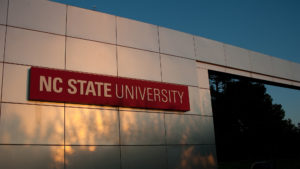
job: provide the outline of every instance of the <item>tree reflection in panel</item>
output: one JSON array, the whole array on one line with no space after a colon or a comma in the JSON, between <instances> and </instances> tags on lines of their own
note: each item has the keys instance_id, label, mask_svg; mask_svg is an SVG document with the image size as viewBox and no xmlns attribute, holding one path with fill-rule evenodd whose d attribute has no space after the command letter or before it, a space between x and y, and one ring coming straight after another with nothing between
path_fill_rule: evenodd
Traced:
<instances>
[{"instance_id":1,"label":"tree reflection in panel","mask_svg":"<svg viewBox=\"0 0 300 169\"><path fill-rule=\"evenodd\" d=\"M239 168L244 169L256 168L277 169L300 169L300 129L298 125L293 123L289 117L298 117L294 116L285 117L286 113L282 105L274 102L272 96L276 94L277 90L266 85L261 81L257 81L247 78L243 78L227 74L211 71L209 74L210 82L210 86L214 119L216 142L219 169L235 169ZM294 93L298 93L299 96L287 98L294 102L298 100L298 104L297 112L289 112L289 114L300 114L299 103L300 91L294 88ZM273 90L267 90L268 87ZM272 91L272 93L267 92Z\"/></svg>"}]
</instances>

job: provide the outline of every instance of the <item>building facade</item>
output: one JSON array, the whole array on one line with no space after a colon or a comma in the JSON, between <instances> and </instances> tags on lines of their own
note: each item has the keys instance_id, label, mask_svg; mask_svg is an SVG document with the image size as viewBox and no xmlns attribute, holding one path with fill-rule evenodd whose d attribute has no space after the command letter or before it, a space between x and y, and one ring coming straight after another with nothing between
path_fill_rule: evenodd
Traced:
<instances>
[{"instance_id":1,"label":"building facade","mask_svg":"<svg viewBox=\"0 0 300 169\"><path fill-rule=\"evenodd\" d=\"M208 71L211 70L258 79L292 87L300 87L300 64L291 62L215 41L165 28L120 17L44 0L0 0L0 89L1 99L0 134L0 168L6 169L27 168L33 169L44 168L124 168L165 168L172 169L178 168L187 169L194 168L217 169L217 160L213 120L209 84ZM177 84L188 86L189 94L190 110L185 112L134 108L34 101L28 100L29 70L32 66L37 67L65 70L159 82Z\"/></svg>"}]
</instances>

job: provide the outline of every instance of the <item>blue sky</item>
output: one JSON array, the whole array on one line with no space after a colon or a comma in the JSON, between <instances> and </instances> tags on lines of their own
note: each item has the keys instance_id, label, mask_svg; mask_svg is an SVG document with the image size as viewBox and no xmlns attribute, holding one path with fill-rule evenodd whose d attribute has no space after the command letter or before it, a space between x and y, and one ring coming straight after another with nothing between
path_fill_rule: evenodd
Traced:
<instances>
[{"instance_id":1,"label":"blue sky","mask_svg":"<svg viewBox=\"0 0 300 169\"><path fill-rule=\"evenodd\" d=\"M299 123L300 123L300 90L297 90L279 87L276 86L266 85L267 91L272 97L273 99L273 103L280 104L281 104L286 113L286 119L288 118L292 120L292 123L296 125Z\"/></svg>"},{"instance_id":2,"label":"blue sky","mask_svg":"<svg viewBox=\"0 0 300 169\"><path fill-rule=\"evenodd\" d=\"M89 9L97 10L101 12L132 19L165 27L200 36L252 50L291 61L300 63L300 0L126 0L54 0L52 1L60 2ZM287 118L292 118L296 125L300 120L300 90L283 89L277 87L267 86L267 90L273 98L275 103L282 104L287 113Z\"/></svg>"}]
</instances>

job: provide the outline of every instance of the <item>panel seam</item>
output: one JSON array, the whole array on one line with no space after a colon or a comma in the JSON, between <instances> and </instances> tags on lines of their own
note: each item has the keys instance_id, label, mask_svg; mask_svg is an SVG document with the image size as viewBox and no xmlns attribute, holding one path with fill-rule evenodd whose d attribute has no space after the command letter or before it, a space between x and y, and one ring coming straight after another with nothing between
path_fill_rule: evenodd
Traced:
<instances>
[{"instance_id":1,"label":"panel seam","mask_svg":"<svg viewBox=\"0 0 300 169\"><path fill-rule=\"evenodd\" d=\"M2 116L2 101L3 97L2 99L3 91L3 83L4 77L3 79L4 75L4 63L6 50L7 34L7 25L8 21L9 7L9 0L7 0L7 4L6 19L5 31L4 40L3 55L2 71L1 84L1 94L0 98L1 96L0 112L0 120Z\"/></svg>"}]
</instances>

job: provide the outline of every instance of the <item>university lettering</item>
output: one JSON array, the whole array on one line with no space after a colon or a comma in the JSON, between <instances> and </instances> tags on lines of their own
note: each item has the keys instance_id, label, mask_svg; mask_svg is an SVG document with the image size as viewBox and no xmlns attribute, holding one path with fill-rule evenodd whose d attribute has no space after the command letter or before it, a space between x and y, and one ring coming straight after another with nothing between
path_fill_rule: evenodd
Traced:
<instances>
[{"instance_id":1,"label":"university lettering","mask_svg":"<svg viewBox=\"0 0 300 169\"><path fill-rule=\"evenodd\" d=\"M49 101L62 102L86 104L107 105L114 106L135 107L142 108L163 109L185 111L189 110L189 102L188 89L186 86L148 81L124 78L99 75L73 72L69 71L61 70L32 67L30 71L30 88L29 99L32 100Z\"/></svg>"}]
</instances>

